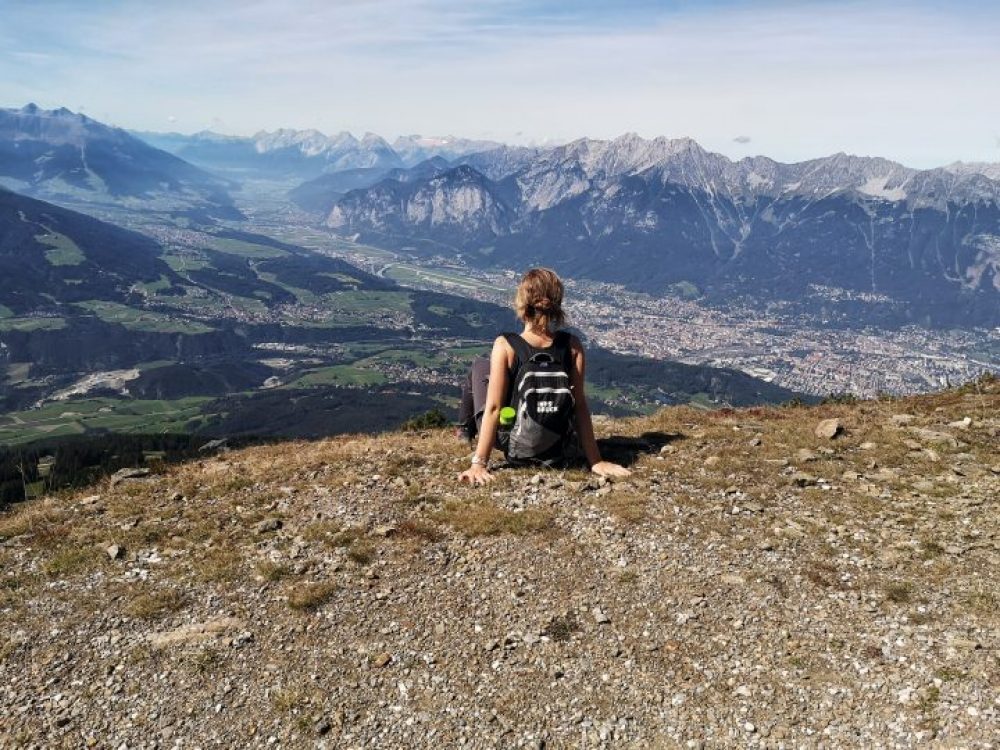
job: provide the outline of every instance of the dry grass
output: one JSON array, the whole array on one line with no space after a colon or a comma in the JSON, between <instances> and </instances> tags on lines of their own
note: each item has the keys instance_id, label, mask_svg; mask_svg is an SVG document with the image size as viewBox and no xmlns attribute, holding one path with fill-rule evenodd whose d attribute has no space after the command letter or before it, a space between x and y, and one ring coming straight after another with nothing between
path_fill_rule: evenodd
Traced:
<instances>
[{"instance_id":1,"label":"dry grass","mask_svg":"<svg viewBox=\"0 0 1000 750\"><path fill-rule=\"evenodd\" d=\"M347 547L347 556L350 560L359 565L367 565L375 560L377 549L374 543L368 540L356 540Z\"/></svg>"},{"instance_id":2,"label":"dry grass","mask_svg":"<svg viewBox=\"0 0 1000 750\"><path fill-rule=\"evenodd\" d=\"M196 579L202 582L222 582L240 580L243 576L243 558L238 549L228 545L213 547L197 557L193 563L193 571Z\"/></svg>"},{"instance_id":3,"label":"dry grass","mask_svg":"<svg viewBox=\"0 0 1000 750\"><path fill-rule=\"evenodd\" d=\"M891 602L899 604L903 604L911 602L913 597L913 585L908 582L899 582L888 585L885 589L886 599Z\"/></svg>"},{"instance_id":4,"label":"dry grass","mask_svg":"<svg viewBox=\"0 0 1000 750\"><path fill-rule=\"evenodd\" d=\"M277 582L291 575L292 571L290 567L284 564L274 562L269 560L265 560L258 563L255 568L258 574L265 580L271 582Z\"/></svg>"},{"instance_id":5,"label":"dry grass","mask_svg":"<svg viewBox=\"0 0 1000 750\"><path fill-rule=\"evenodd\" d=\"M43 565L43 571L49 578L63 578L89 572L97 568L107 557L101 550L91 547L74 547L61 548L46 559Z\"/></svg>"},{"instance_id":6,"label":"dry grass","mask_svg":"<svg viewBox=\"0 0 1000 750\"><path fill-rule=\"evenodd\" d=\"M137 619L156 619L180 611L187 603L187 597L178 590L171 588L164 588L154 589L146 588L129 602L125 610L126 614Z\"/></svg>"},{"instance_id":7,"label":"dry grass","mask_svg":"<svg viewBox=\"0 0 1000 750\"><path fill-rule=\"evenodd\" d=\"M16 507L0 515L0 540L8 539L31 534L35 544L48 547L60 545L68 531L67 522L71 516L68 511L55 505L55 500L50 498L25 503L22 507Z\"/></svg>"},{"instance_id":8,"label":"dry grass","mask_svg":"<svg viewBox=\"0 0 1000 750\"><path fill-rule=\"evenodd\" d=\"M223 656L217 649L211 646L204 646L192 652L187 657L187 664L194 672L200 675L204 675L213 671L223 663Z\"/></svg>"},{"instance_id":9,"label":"dry grass","mask_svg":"<svg viewBox=\"0 0 1000 750\"><path fill-rule=\"evenodd\" d=\"M310 612L317 610L333 598L339 588L335 582L326 582L304 583L290 587L287 591L287 598L288 604L291 608L299 611Z\"/></svg>"},{"instance_id":10,"label":"dry grass","mask_svg":"<svg viewBox=\"0 0 1000 750\"><path fill-rule=\"evenodd\" d=\"M393 477L410 474L413 470L423 467L427 464L427 460L424 456L414 453L403 453L405 454L391 456L387 462L385 469L386 476Z\"/></svg>"},{"instance_id":11,"label":"dry grass","mask_svg":"<svg viewBox=\"0 0 1000 750\"><path fill-rule=\"evenodd\" d=\"M528 509L518 512L505 509L486 503L470 503L450 502L440 511L433 514L434 520L447 525L466 536L471 537L505 534L522 535L541 532L551 528L553 524L553 516L550 512L539 509Z\"/></svg>"},{"instance_id":12,"label":"dry grass","mask_svg":"<svg viewBox=\"0 0 1000 750\"><path fill-rule=\"evenodd\" d=\"M423 542L433 543L441 541L445 536L437 527L430 523L416 518L407 519L400 523L397 529L397 535L404 539L411 539Z\"/></svg>"},{"instance_id":13,"label":"dry grass","mask_svg":"<svg viewBox=\"0 0 1000 750\"><path fill-rule=\"evenodd\" d=\"M628 524L635 524L647 519L649 500L633 492L615 492L599 503L604 509L617 519Z\"/></svg>"}]
</instances>

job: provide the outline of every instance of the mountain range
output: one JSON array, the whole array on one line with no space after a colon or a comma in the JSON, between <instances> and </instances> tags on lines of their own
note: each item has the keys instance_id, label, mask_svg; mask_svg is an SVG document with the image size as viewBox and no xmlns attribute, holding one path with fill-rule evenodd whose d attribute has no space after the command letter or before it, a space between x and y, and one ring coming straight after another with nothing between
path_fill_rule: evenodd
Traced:
<instances>
[{"instance_id":1,"label":"mountain range","mask_svg":"<svg viewBox=\"0 0 1000 750\"><path fill-rule=\"evenodd\" d=\"M131 203L147 211L195 208L214 218L237 219L241 216L233 206L228 192L232 183L152 146L119 128L111 127L68 109L44 110L31 103L21 109L0 109L0 183L21 193L45 199L113 203Z\"/></svg>"},{"instance_id":2,"label":"mountain range","mask_svg":"<svg viewBox=\"0 0 1000 750\"><path fill-rule=\"evenodd\" d=\"M458 255L472 263L510 267L545 264L571 275L618 283L658 295L683 284L712 301L743 295L793 304L807 304L829 318L887 324L1000 325L1000 188L992 165L959 165L919 171L888 160L840 154L790 165L759 156L734 161L703 149L693 139L644 139L631 133L611 141L583 139L555 148L510 150L503 147L465 157L448 165L420 165L421 175L390 178L332 197L325 224L340 235L432 255ZM324 203L315 192L310 197L314 207Z\"/></svg>"},{"instance_id":3,"label":"mountain range","mask_svg":"<svg viewBox=\"0 0 1000 750\"><path fill-rule=\"evenodd\" d=\"M380 176L393 169L407 168L434 157L452 160L473 153L491 150L502 145L491 141L472 140L448 136L443 137L401 136L391 144L376 134L366 133L359 138L345 131L330 136L315 130L280 129L275 131L262 131L250 137L231 136L205 131L191 135L136 132L136 136L155 146L201 167L237 178L290 178L306 180L323 175L351 170L366 170Z\"/></svg>"}]
</instances>

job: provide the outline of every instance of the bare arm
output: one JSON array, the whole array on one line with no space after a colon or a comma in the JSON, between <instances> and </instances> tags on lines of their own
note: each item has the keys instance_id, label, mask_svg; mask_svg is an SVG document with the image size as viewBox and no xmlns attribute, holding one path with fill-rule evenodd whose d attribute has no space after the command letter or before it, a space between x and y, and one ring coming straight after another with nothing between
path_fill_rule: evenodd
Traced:
<instances>
[{"instance_id":1,"label":"bare arm","mask_svg":"<svg viewBox=\"0 0 1000 750\"><path fill-rule=\"evenodd\" d=\"M628 476L631 472L617 464L603 460L596 442L591 414L585 391L585 373L586 361L584 349L577 338L573 337L571 341L571 353L574 364L571 375L571 382L574 394L577 428L581 446L592 471L603 476Z\"/></svg>"},{"instance_id":2,"label":"bare arm","mask_svg":"<svg viewBox=\"0 0 1000 750\"><path fill-rule=\"evenodd\" d=\"M509 346L503 337L498 337L494 343L490 359L490 374L484 411L479 437L474 455L482 462L459 474L460 481L466 480L476 484L482 484L493 480L486 466L494 446L499 418L499 413L506 395L508 384L508 372L510 359Z\"/></svg>"}]
</instances>

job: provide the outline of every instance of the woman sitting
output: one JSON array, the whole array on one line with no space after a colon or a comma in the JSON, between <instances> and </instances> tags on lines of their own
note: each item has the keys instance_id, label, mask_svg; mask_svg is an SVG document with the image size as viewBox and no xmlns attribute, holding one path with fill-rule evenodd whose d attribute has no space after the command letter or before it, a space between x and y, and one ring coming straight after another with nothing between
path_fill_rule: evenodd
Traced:
<instances>
[{"instance_id":1,"label":"woman sitting","mask_svg":"<svg viewBox=\"0 0 1000 750\"><path fill-rule=\"evenodd\" d=\"M490 454L498 442L510 463L567 466L585 459L593 473L603 476L628 476L631 472L617 464L602 460L594 435L592 420L585 392L585 353L580 341L566 331L558 330L566 318L562 310L563 286L555 272L537 267L527 272L519 284L514 303L516 314L524 324L523 333L504 333L495 340L489 359L481 358L474 362L463 396L460 418L469 440L479 434L471 467L459 475L459 480L483 485L495 479L487 468Z\"/></svg>"}]
</instances>

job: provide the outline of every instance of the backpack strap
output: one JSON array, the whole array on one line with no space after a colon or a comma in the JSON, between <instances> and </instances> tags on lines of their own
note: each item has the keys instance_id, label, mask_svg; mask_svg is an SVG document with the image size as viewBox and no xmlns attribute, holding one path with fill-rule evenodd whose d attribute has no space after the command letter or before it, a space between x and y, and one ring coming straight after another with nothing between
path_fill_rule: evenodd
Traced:
<instances>
[{"instance_id":1,"label":"backpack strap","mask_svg":"<svg viewBox=\"0 0 1000 750\"><path fill-rule=\"evenodd\" d=\"M521 336L514 332L506 332L501 334L514 351L515 355L513 365L508 372L508 386L504 401L505 405L510 405L516 409L518 404L514 403L517 399L517 390L516 386L517 376L521 368L531 358L531 348Z\"/></svg>"},{"instance_id":2,"label":"backpack strap","mask_svg":"<svg viewBox=\"0 0 1000 750\"><path fill-rule=\"evenodd\" d=\"M533 353L532 348L519 334L512 332L507 332L502 334L514 351L515 355L515 360L510 374L512 378L516 375L518 371L531 357Z\"/></svg>"},{"instance_id":3,"label":"backpack strap","mask_svg":"<svg viewBox=\"0 0 1000 750\"><path fill-rule=\"evenodd\" d=\"M574 365L571 346L572 338L571 334L565 330L560 330L555 333L551 350L559 352L561 358L561 362L566 373L571 375Z\"/></svg>"}]
</instances>

